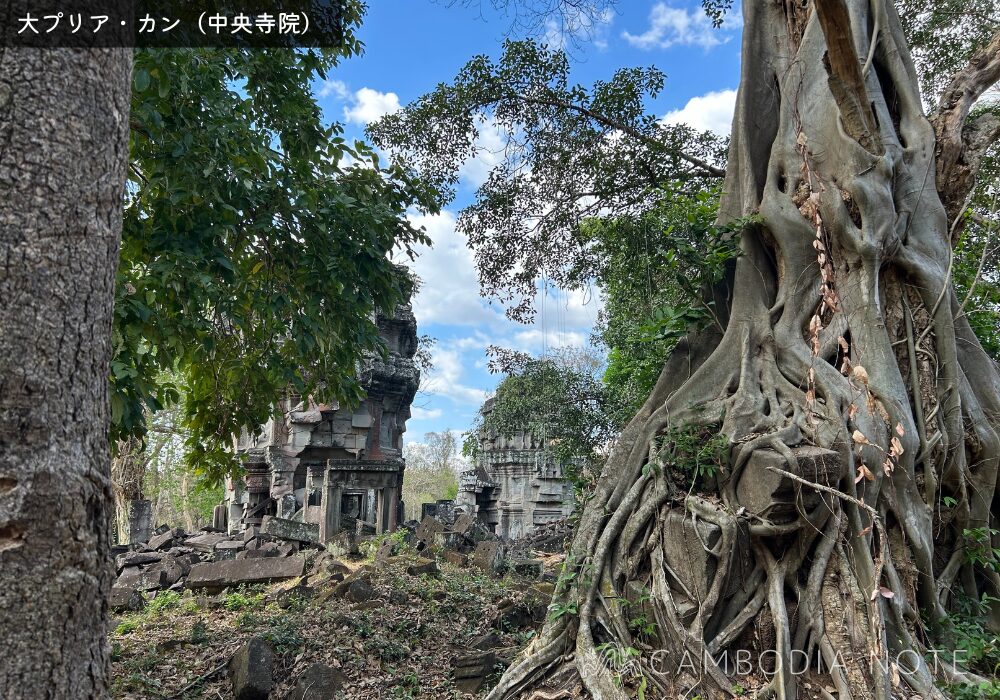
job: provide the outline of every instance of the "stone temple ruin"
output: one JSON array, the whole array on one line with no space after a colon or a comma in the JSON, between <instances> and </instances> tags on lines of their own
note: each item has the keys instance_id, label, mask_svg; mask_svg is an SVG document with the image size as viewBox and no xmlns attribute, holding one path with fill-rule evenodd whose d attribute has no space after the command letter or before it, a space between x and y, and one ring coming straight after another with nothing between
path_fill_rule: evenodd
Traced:
<instances>
[{"instance_id":1,"label":"stone temple ruin","mask_svg":"<svg viewBox=\"0 0 1000 700\"><path fill-rule=\"evenodd\" d=\"M474 468L460 474L459 492L455 502L456 509L475 516L489 527L501 538L514 540L529 536L538 528L563 519L572 513L574 504L573 488L564 471L565 464L560 463L545 447L544 440L526 431L519 431L510 437L492 434L482 434L479 438L479 454ZM488 399L481 410L483 416L492 411L494 399Z\"/></svg>"},{"instance_id":2,"label":"stone temple ruin","mask_svg":"<svg viewBox=\"0 0 1000 700\"><path fill-rule=\"evenodd\" d=\"M400 499L403 476L402 437L419 381L419 372L413 359L417 349L416 322L409 304L398 306L392 316L378 315L377 326L389 352L387 358L365 359L359 375L367 396L360 406L321 405L298 396L279 402L280 417L271 419L258 434L243 433L235 448L244 457L245 477L227 480L225 503L216 507L213 526L232 534L250 528L293 527L312 540L325 543L343 529L362 534L393 531L401 520L402 504Z\"/></svg>"}]
</instances>

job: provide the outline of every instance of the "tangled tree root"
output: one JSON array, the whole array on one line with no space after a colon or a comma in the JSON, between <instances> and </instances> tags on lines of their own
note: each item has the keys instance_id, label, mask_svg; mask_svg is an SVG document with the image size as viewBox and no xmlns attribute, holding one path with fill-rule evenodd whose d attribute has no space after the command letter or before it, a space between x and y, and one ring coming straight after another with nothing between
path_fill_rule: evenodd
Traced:
<instances>
[{"instance_id":1,"label":"tangled tree root","mask_svg":"<svg viewBox=\"0 0 1000 700\"><path fill-rule=\"evenodd\" d=\"M845 700L887 700L898 697L945 698L937 684L982 682L941 654L928 663L928 653L948 641L942 621L956 596L1000 595L998 573L963 556L967 532L994 525L999 452L1000 376L971 331L950 284L951 231L934 182L934 135L923 114L912 66L892 2L885 0L817 0L816 4L745 3L744 61L722 217L758 214L763 222L744 229L728 326L721 340L707 332L681 344L667 363L650 399L620 435L595 492L585 505L545 629L488 698L572 696L575 683L599 700L619 700L640 687L644 695L732 697L741 659L768 678L755 697L794 700L804 677L819 678L820 695ZM728 456L715 475L684 486L674 477L681 466L669 444L671 431L714 427L728 444ZM745 500L754 486L769 477L784 485L769 505ZM823 448L828 471L803 469L806 447ZM852 42L864 34L871 45L863 68Z\"/></svg>"}]
</instances>

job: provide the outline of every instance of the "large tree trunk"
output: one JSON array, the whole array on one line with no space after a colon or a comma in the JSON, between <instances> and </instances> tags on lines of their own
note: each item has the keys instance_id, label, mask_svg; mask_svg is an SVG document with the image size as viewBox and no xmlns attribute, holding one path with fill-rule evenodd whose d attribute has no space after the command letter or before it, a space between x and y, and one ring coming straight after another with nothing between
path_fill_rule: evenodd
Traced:
<instances>
[{"instance_id":1,"label":"large tree trunk","mask_svg":"<svg viewBox=\"0 0 1000 700\"><path fill-rule=\"evenodd\" d=\"M623 432L582 515L545 629L521 660L511 666L489 698L528 697L528 691L572 676L596 699L624 698L621 648L636 648L646 682L662 691L725 698L740 678L728 675L719 657L749 650L751 666L772 666L776 673L759 696L793 700L801 678L792 671L808 658L840 698L944 697L934 683L975 681L940 657L935 669L924 662L924 650L949 648L938 626L955 594L1000 596L997 572L973 565L963 551L969 529L997 526L993 508L1000 448L1000 377L961 313L951 282L951 229L935 181L935 134L923 113L916 77L892 1L884 0L817 0L805 3L769 0L746 3L742 70L721 219L758 215L744 230L729 324L722 340L708 352L703 338L693 338L670 358L650 399ZM674 430L714 430L730 445L727 467L692 492L677 482L669 439ZM654 632L635 633L623 602L638 588L645 591ZM678 546L695 540L691 557L677 557Z\"/></svg>"},{"instance_id":2,"label":"large tree trunk","mask_svg":"<svg viewBox=\"0 0 1000 700\"><path fill-rule=\"evenodd\" d=\"M108 649L106 640L107 596L114 576L110 558L111 512L108 389L113 292L122 222L123 188L127 161L131 50L52 50L0 48L0 403L0 626L3 642L0 658L0 698L98 698L106 696Z\"/></svg>"}]
</instances>

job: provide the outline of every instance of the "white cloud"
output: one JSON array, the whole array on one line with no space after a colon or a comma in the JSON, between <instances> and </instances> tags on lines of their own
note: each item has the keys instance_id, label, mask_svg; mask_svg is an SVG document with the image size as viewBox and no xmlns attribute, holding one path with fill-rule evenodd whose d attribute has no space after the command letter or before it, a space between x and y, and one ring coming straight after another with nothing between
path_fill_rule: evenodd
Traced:
<instances>
[{"instance_id":1,"label":"white cloud","mask_svg":"<svg viewBox=\"0 0 1000 700\"><path fill-rule=\"evenodd\" d=\"M669 112L664 116L662 121L667 124L686 124L697 129L712 131L720 135L724 136L730 133L736 98L736 90L732 89L710 92L704 95L691 98L683 108Z\"/></svg>"},{"instance_id":2,"label":"white cloud","mask_svg":"<svg viewBox=\"0 0 1000 700\"><path fill-rule=\"evenodd\" d=\"M513 349L537 355L544 351L559 348L577 348L586 346L589 342L585 333L574 331L555 331L535 327L514 334L512 341Z\"/></svg>"},{"instance_id":3,"label":"white cloud","mask_svg":"<svg viewBox=\"0 0 1000 700\"><path fill-rule=\"evenodd\" d=\"M698 8L690 11L680 8L671 7L664 2L658 2L651 9L649 18L650 24L649 28L641 34L635 35L626 31L621 35L628 43L640 49L647 50L656 48L665 49L676 45L687 46L699 46L707 50L728 41L730 37L713 27L711 21L702 9Z\"/></svg>"},{"instance_id":4,"label":"white cloud","mask_svg":"<svg viewBox=\"0 0 1000 700\"><path fill-rule=\"evenodd\" d=\"M436 346L432 351L433 368L422 383L421 390L425 393L448 398L456 403L479 406L487 398L487 391L463 384L464 366L461 353L456 350L445 347Z\"/></svg>"},{"instance_id":5,"label":"white cloud","mask_svg":"<svg viewBox=\"0 0 1000 700\"><path fill-rule=\"evenodd\" d=\"M503 160L506 142L494 119L490 118L477 124L476 155L463 163L459 170L459 175L471 188L476 189L486 182L490 172Z\"/></svg>"},{"instance_id":6,"label":"white cloud","mask_svg":"<svg viewBox=\"0 0 1000 700\"><path fill-rule=\"evenodd\" d=\"M603 50L607 48L606 36L608 29L614 20L615 14L611 8L606 8L598 16L593 16L587 12L579 11L574 12L567 6L565 14L560 15L559 19L553 18L546 19L545 24L544 42L551 49L565 49L571 41L579 39L590 39L599 49Z\"/></svg>"},{"instance_id":7,"label":"white cloud","mask_svg":"<svg viewBox=\"0 0 1000 700\"><path fill-rule=\"evenodd\" d=\"M439 418L443 413L442 409L437 408L427 409L416 406L411 406L411 420L429 420Z\"/></svg>"},{"instance_id":8,"label":"white cloud","mask_svg":"<svg viewBox=\"0 0 1000 700\"><path fill-rule=\"evenodd\" d=\"M420 249L418 258L410 266L423 282L413 302L414 312L420 324L440 323L463 326L481 326L494 329L505 325L506 321L500 311L489 307L479 294L479 285L473 253L467 246L466 237L455 230L456 215L448 209L436 215L414 215L409 218L415 226L424 228L432 242L432 247Z\"/></svg>"},{"instance_id":9,"label":"white cloud","mask_svg":"<svg viewBox=\"0 0 1000 700\"><path fill-rule=\"evenodd\" d=\"M344 116L347 121L363 126L375 121L381 117L399 110L401 106L397 95L392 92L383 93L367 87L363 87L354 93L353 104L344 108Z\"/></svg>"},{"instance_id":10,"label":"white cloud","mask_svg":"<svg viewBox=\"0 0 1000 700\"><path fill-rule=\"evenodd\" d=\"M327 97L332 95L341 100L346 99L350 94L347 86L343 81L328 79L321 84L318 92L319 98Z\"/></svg>"}]
</instances>

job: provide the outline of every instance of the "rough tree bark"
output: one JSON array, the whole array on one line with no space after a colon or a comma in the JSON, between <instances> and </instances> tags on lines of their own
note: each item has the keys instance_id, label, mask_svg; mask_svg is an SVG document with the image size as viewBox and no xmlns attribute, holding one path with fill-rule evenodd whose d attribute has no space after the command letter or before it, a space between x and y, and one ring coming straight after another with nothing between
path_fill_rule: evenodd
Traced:
<instances>
[{"instance_id":1,"label":"rough tree bark","mask_svg":"<svg viewBox=\"0 0 1000 700\"><path fill-rule=\"evenodd\" d=\"M130 49L77 50L0 48L0 431L0 626L3 652L0 656L0 698L98 698L107 696L106 598L114 577L110 557L111 513L108 388L113 290L121 232L131 74Z\"/></svg>"},{"instance_id":2,"label":"rough tree bark","mask_svg":"<svg viewBox=\"0 0 1000 700\"><path fill-rule=\"evenodd\" d=\"M610 700L628 696L602 652L608 643L643 651L639 661L651 689L728 698L736 681L717 661L724 652L751 647L755 664L768 654L775 672L758 697L792 700L799 694L796 659L808 659L840 699L944 698L936 683L978 681L941 658L934 668L925 661L924 650L949 647L939 624L956 594L1000 596L997 572L973 565L964 552L968 530L998 526L994 502L1000 446L1000 376L964 318L951 283L952 223L942 203L970 184L969 177L937 180L937 135L923 112L914 69L892 0L745 1L742 67L721 218L759 217L743 231L729 322L723 337L693 336L671 355L649 400L624 430L583 513L556 590L551 616L539 637L506 673L488 698L554 697L546 688L574 678L595 698ZM676 483L662 441L677 430L716 430L730 445L728 464L709 486L693 492ZM710 564L681 571L667 564L667 538L677 538L679 517L719 533L713 545L701 544ZM655 631L642 637L631 630L622 601L636 583L646 591ZM743 502L758 482L773 478L789 487L785 513ZM942 105L938 133L961 139L968 107L965 96ZM802 472L798 459L818 446L835 466L827 478ZM995 81L995 58L986 57L970 66L964 81L976 89ZM948 168L971 165L951 143Z\"/></svg>"}]
</instances>

